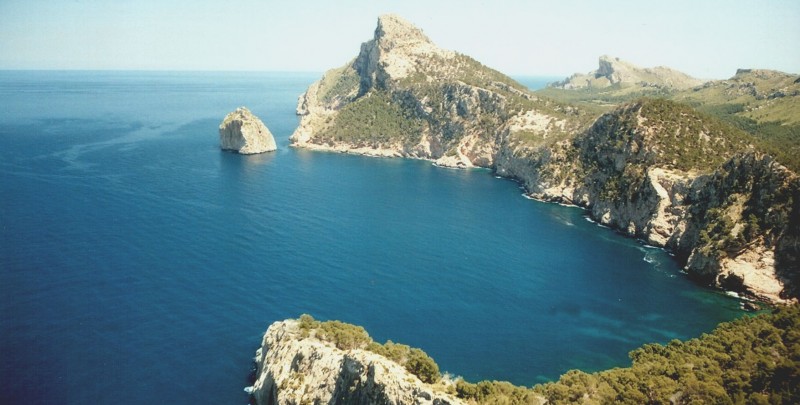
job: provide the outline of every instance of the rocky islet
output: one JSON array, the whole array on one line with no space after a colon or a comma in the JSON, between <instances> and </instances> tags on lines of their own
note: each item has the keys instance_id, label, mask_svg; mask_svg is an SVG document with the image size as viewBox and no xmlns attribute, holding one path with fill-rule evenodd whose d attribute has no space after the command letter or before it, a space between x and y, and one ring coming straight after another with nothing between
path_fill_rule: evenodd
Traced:
<instances>
[{"instance_id":1,"label":"rocky islet","mask_svg":"<svg viewBox=\"0 0 800 405\"><path fill-rule=\"evenodd\" d=\"M245 107L240 107L228 114L219 126L219 131L220 145L221 149L233 151L242 154L255 154L273 151L277 149L276 143L272 134L263 122Z\"/></svg>"}]
</instances>

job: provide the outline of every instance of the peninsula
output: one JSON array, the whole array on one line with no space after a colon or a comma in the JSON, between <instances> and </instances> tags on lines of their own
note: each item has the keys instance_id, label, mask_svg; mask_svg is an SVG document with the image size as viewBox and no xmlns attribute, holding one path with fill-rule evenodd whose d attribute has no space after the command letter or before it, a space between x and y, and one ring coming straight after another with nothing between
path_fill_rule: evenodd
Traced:
<instances>
[{"instance_id":1,"label":"peninsula","mask_svg":"<svg viewBox=\"0 0 800 405\"><path fill-rule=\"evenodd\" d=\"M295 147L379 156L427 159L442 167L483 167L522 183L531 196L540 200L572 204L586 208L594 219L632 237L672 251L687 273L698 281L772 303L797 303L800 285L800 178L753 135L689 105L665 99L634 99L601 110L537 95L508 77L464 55L437 47L422 31L396 15L380 16L373 38L362 44L358 56L342 67L328 71L299 98L297 112L302 120L290 139ZM634 76L661 80L661 87L674 92L700 82L685 75L661 68L639 71L635 66L603 57L597 74L605 74L615 87Z\"/></svg>"}]
</instances>

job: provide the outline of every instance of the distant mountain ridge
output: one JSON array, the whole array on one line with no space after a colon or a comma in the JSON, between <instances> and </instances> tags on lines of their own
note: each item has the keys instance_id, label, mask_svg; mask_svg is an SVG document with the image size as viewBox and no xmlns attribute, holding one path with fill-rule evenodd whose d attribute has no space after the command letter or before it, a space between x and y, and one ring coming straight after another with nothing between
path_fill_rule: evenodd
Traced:
<instances>
[{"instance_id":1,"label":"distant mountain ridge","mask_svg":"<svg viewBox=\"0 0 800 405\"><path fill-rule=\"evenodd\" d=\"M549 87L565 89L605 88L615 85L622 87L628 86L651 87L658 87L679 90L688 89L702 84L703 80L697 79L679 71L666 67L661 66L650 68L641 68L629 62L624 61L619 58L604 55L599 58L598 69L585 74L577 73L560 82L551 83Z\"/></svg>"},{"instance_id":2,"label":"distant mountain ridge","mask_svg":"<svg viewBox=\"0 0 800 405\"><path fill-rule=\"evenodd\" d=\"M711 80L693 87L683 88L667 84L675 81L663 81L660 85L652 84L639 76L627 74L625 63L617 61L617 68L607 64L609 57L601 57L601 69L586 75L579 74L535 92L537 95L567 103L572 103L593 111L605 112L624 103L631 102L643 97L658 97L685 103L701 111L720 118L729 124L753 135L758 147L773 155L783 164L795 171L800 170L800 75L764 69L738 69L732 78L721 80ZM634 70L639 73L645 70Z\"/></svg>"}]
</instances>

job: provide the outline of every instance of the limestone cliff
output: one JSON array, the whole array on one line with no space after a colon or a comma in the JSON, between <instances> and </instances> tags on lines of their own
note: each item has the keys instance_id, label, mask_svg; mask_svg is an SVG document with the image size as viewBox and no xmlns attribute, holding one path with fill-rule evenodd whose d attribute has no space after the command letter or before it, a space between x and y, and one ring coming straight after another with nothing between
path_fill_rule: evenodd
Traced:
<instances>
[{"instance_id":1,"label":"limestone cliff","mask_svg":"<svg viewBox=\"0 0 800 405\"><path fill-rule=\"evenodd\" d=\"M464 55L438 48L418 29L398 16L386 15L380 17L373 39L363 44L357 57L345 66L327 72L299 98L297 112L301 117L300 125L290 139L294 146L382 156L397 156L435 160L440 165L458 167L491 167L502 144L509 142L548 143L564 137L588 124L590 118L578 110L533 96L524 86Z\"/></svg>"},{"instance_id":2,"label":"limestone cliff","mask_svg":"<svg viewBox=\"0 0 800 405\"><path fill-rule=\"evenodd\" d=\"M256 154L276 150L277 148L275 140L272 134L259 118L254 115L245 107L240 107L228 114L219 126L220 147L224 150L229 150L237 152L241 154Z\"/></svg>"},{"instance_id":3,"label":"limestone cliff","mask_svg":"<svg viewBox=\"0 0 800 405\"><path fill-rule=\"evenodd\" d=\"M628 86L645 87L656 87L677 90L687 89L701 85L703 81L692 77L681 72L666 67L642 68L628 62L605 55L599 58L598 69L585 74L577 73L561 82L552 83L550 87L565 89L578 89L593 88L600 89L615 85L622 87Z\"/></svg>"},{"instance_id":4,"label":"limestone cliff","mask_svg":"<svg viewBox=\"0 0 800 405\"><path fill-rule=\"evenodd\" d=\"M735 155L710 176L698 178L687 197L692 207L679 227L684 231L672 246L681 259L686 258L688 273L728 289L746 293L761 299L773 301L796 299L800 285L800 198L800 177L767 155L753 152Z\"/></svg>"},{"instance_id":5,"label":"limestone cliff","mask_svg":"<svg viewBox=\"0 0 800 405\"><path fill-rule=\"evenodd\" d=\"M394 405L409 404L432 404L437 405L462 404L462 401L444 392L443 386L424 383L397 362L374 352L366 350L366 343L350 337L344 350L341 339L338 343L322 337L319 329L304 327L305 318L299 320L287 320L272 324L264 335L261 348L257 351L255 360L257 368L256 380L251 390L252 397L257 405L312 404L390 404ZM347 330L364 330L352 325L335 323L346 329L331 332L340 336Z\"/></svg>"}]
</instances>

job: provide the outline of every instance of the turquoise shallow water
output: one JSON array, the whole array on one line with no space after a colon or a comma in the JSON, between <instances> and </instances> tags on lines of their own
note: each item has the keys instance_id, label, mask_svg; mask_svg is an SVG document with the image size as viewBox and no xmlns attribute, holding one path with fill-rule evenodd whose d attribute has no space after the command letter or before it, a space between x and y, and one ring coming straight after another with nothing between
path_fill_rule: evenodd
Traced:
<instances>
[{"instance_id":1,"label":"turquoise shallow water","mask_svg":"<svg viewBox=\"0 0 800 405\"><path fill-rule=\"evenodd\" d=\"M582 210L526 200L515 182L496 178L486 170L460 171L437 168L424 161L380 159L296 150L286 146L297 121L293 113L296 98L317 75L276 73L0 72L0 354L0 403L246 403L245 387L254 352L269 323L308 312L320 319L338 319L362 325L379 341L390 339L423 348L446 370L471 380L498 379L528 385L555 378L570 368L593 370L628 364L627 352L644 343L694 337L739 314L736 301L688 282L668 255L587 221ZM269 155L241 156L218 150L217 127L224 114L243 104L264 120L278 139L279 150Z\"/></svg>"}]
</instances>

